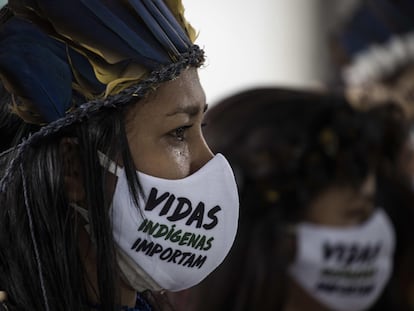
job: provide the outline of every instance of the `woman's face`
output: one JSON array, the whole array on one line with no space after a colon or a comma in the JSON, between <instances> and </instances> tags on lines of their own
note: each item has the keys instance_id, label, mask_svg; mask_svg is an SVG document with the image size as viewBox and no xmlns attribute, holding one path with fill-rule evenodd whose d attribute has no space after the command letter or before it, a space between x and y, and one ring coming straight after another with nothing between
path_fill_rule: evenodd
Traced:
<instances>
[{"instance_id":1,"label":"woman's face","mask_svg":"<svg viewBox=\"0 0 414 311\"><path fill-rule=\"evenodd\" d=\"M372 173L365 180L360 187L361 188L355 189L354 187L342 185L332 186L319 194L311 203L305 216L306 221L321 225L334 226L340 227L347 226L357 225L366 220L372 213L374 209L374 201L376 188L375 177Z\"/></svg>"},{"instance_id":2,"label":"woman's face","mask_svg":"<svg viewBox=\"0 0 414 311\"><path fill-rule=\"evenodd\" d=\"M211 152L204 139L202 132L203 117L207 107L204 92L200 84L196 68L192 68L187 70L174 80L163 83L145 99L130 108L127 114L126 125L127 138L136 168L138 170L149 175L169 179L178 179L188 176L200 168L213 157Z\"/></svg>"}]
</instances>

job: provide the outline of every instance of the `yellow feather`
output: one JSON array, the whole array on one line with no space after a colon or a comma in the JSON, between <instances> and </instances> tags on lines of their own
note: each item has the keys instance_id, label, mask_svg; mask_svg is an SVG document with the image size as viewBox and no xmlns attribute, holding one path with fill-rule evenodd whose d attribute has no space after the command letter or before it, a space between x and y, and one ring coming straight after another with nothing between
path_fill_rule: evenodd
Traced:
<instances>
[{"instance_id":1,"label":"yellow feather","mask_svg":"<svg viewBox=\"0 0 414 311\"><path fill-rule=\"evenodd\" d=\"M82 78L71 63L73 73L76 79L72 84L72 88L85 96L88 100L92 99L105 97L116 94L129 87L138 83L148 75L149 71L143 66L127 59L115 51L112 51L99 46L93 46L90 43L82 41L82 34L71 33L66 27L57 27L51 24L41 13L36 11L36 8L26 7L25 10L20 10L19 15L24 16L38 24L52 37L67 44L78 52L82 54L88 59L92 66L96 77L100 82L106 85L106 91L102 94L93 94L93 90L88 89L88 85L82 81ZM163 0L171 11L181 26L182 26L192 42L196 40L197 34L195 30L188 21L184 18L184 7L181 0ZM13 102L12 109L16 113L27 122L38 124L42 123L34 108L28 102L17 103ZM77 22L75 17L74 22Z\"/></svg>"}]
</instances>

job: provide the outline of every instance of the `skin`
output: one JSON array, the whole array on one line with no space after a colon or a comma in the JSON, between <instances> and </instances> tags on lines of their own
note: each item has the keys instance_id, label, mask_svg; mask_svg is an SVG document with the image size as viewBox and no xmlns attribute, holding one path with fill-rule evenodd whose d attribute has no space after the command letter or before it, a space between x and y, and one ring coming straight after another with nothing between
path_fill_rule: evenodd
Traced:
<instances>
[{"instance_id":1,"label":"skin","mask_svg":"<svg viewBox=\"0 0 414 311\"><path fill-rule=\"evenodd\" d=\"M127 136L135 165L138 170L147 174L168 179L177 179L185 177L193 173L203 166L213 156L204 139L202 132L202 125L204 113L207 109L204 91L202 89L195 69L189 69L175 80L163 84L142 103L132 106L127 118Z\"/></svg>"},{"instance_id":2,"label":"skin","mask_svg":"<svg viewBox=\"0 0 414 311\"><path fill-rule=\"evenodd\" d=\"M213 156L202 135L202 128L204 113L207 108L205 95L200 83L196 69L190 68L174 80L161 84L158 88L136 104L131 106L126 118L126 133L133 160L137 170L152 176L168 179L180 179L192 174L209 161ZM81 232L80 242L85 267L92 284L89 289L91 302L98 302L96 295L97 284L96 269L96 257L89 236L86 232ZM69 156L68 165L71 169L65 173L65 186L69 199L75 202L82 202L85 196L80 180L79 167L75 156ZM131 307L135 307L136 292L126 284L120 281L121 304ZM63 141L63 147L67 152L66 154L71 155L70 141Z\"/></svg>"},{"instance_id":3,"label":"skin","mask_svg":"<svg viewBox=\"0 0 414 311\"><path fill-rule=\"evenodd\" d=\"M370 217L374 210L374 199L376 188L375 179L375 175L369 175L359 189L351 187L337 185L330 187L317 196L311 203L305 217L305 221L325 226L346 227L360 224ZM330 311L313 298L306 292L293 280L289 278L287 293L287 300L283 311L300 311L304 310L311 311Z\"/></svg>"}]
</instances>

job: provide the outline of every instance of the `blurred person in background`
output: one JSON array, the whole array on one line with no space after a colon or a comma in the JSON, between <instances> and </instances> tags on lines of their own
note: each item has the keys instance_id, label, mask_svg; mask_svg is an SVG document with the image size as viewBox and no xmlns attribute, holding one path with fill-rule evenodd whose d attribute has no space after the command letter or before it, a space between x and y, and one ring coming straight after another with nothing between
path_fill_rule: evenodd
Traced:
<instances>
[{"instance_id":1,"label":"blurred person in background","mask_svg":"<svg viewBox=\"0 0 414 311\"><path fill-rule=\"evenodd\" d=\"M223 153L233 166L238 184L241 203L239 229L232 251L221 267L187 295L187 307L181 310L218 310L235 311L250 310L313 311L332 310L347 311L370 310L403 310L394 300L388 289L394 271L395 229L387 211L376 205L376 173L382 157L382 123L377 114L354 110L342 96L273 88L249 90L230 96L211 108L206 117L205 136L213 151ZM397 107L384 105L391 111Z\"/></svg>"},{"instance_id":2,"label":"blurred person in background","mask_svg":"<svg viewBox=\"0 0 414 311\"><path fill-rule=\"evenodd\" d=\"M388 139L384 146L399 145L399 148L391 148L392 153L385 153L390 161L384 162L378 181L378 192L377 201L395 215L395 217L402 225L398 226L400 246L397 252L401 258L399 270L401 283L395 290L395 294L410 305L411 310L414 310L414 268L411 264L414 260L414 250L412 236L403 229L413 225L414 221L411 215L414 208L413 198L414 182L414 2L410 0L365 0L358 3L347 15L342 24L331 32L331 39L332 55L337 68L339 84L344 88L350 102L356 107L364 110L373 109L380 104L387 101L392 101L400 106L403 112L401 123L406 122L406 126L410 129L407 135L395 133L398 128L384 124ZM387 110L379 109L384 114Z\"/></svg>"},{"instance_id":3,"label":"blurred person in background","mask_svg":"<svg viewBox=\"0 0 414 311\"><path fill-rule=\"evenodd\" d=\"M368 109L380 103L392 101L401 106L408 121L414 126L414 2L410 0L362 0L347 13L341 24L330 32L330 44L337 75L337 83L344 88L351 104L361 109ZM414 186L414 136L410 135L407 140L398 163L400 171L404 173Z\"/></svg>"}]
</instances>

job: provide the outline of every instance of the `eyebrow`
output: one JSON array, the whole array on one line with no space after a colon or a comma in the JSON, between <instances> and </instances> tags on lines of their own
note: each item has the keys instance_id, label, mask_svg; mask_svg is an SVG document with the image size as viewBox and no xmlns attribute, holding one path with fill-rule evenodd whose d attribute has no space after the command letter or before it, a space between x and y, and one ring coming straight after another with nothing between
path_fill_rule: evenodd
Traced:
<instances>
[{"instance_id":1,"label":"eyebrow","mask_svg":"<svg viewBox=\"0 0 414 311\"><path fill-rule=\"evenodd\" d=\"M174 111L170 113L168 113L165 115L169 117L171 116L175 116L173 115L184 113L182 114L187 114L191 117L193 117L200 113L200 106L196 105L192 105L194 106L189 106L181 107ZM206 112L208 108L208 104L205 104L203 109L203 113L205 113Z\"/></svg>"}]
</instances>

